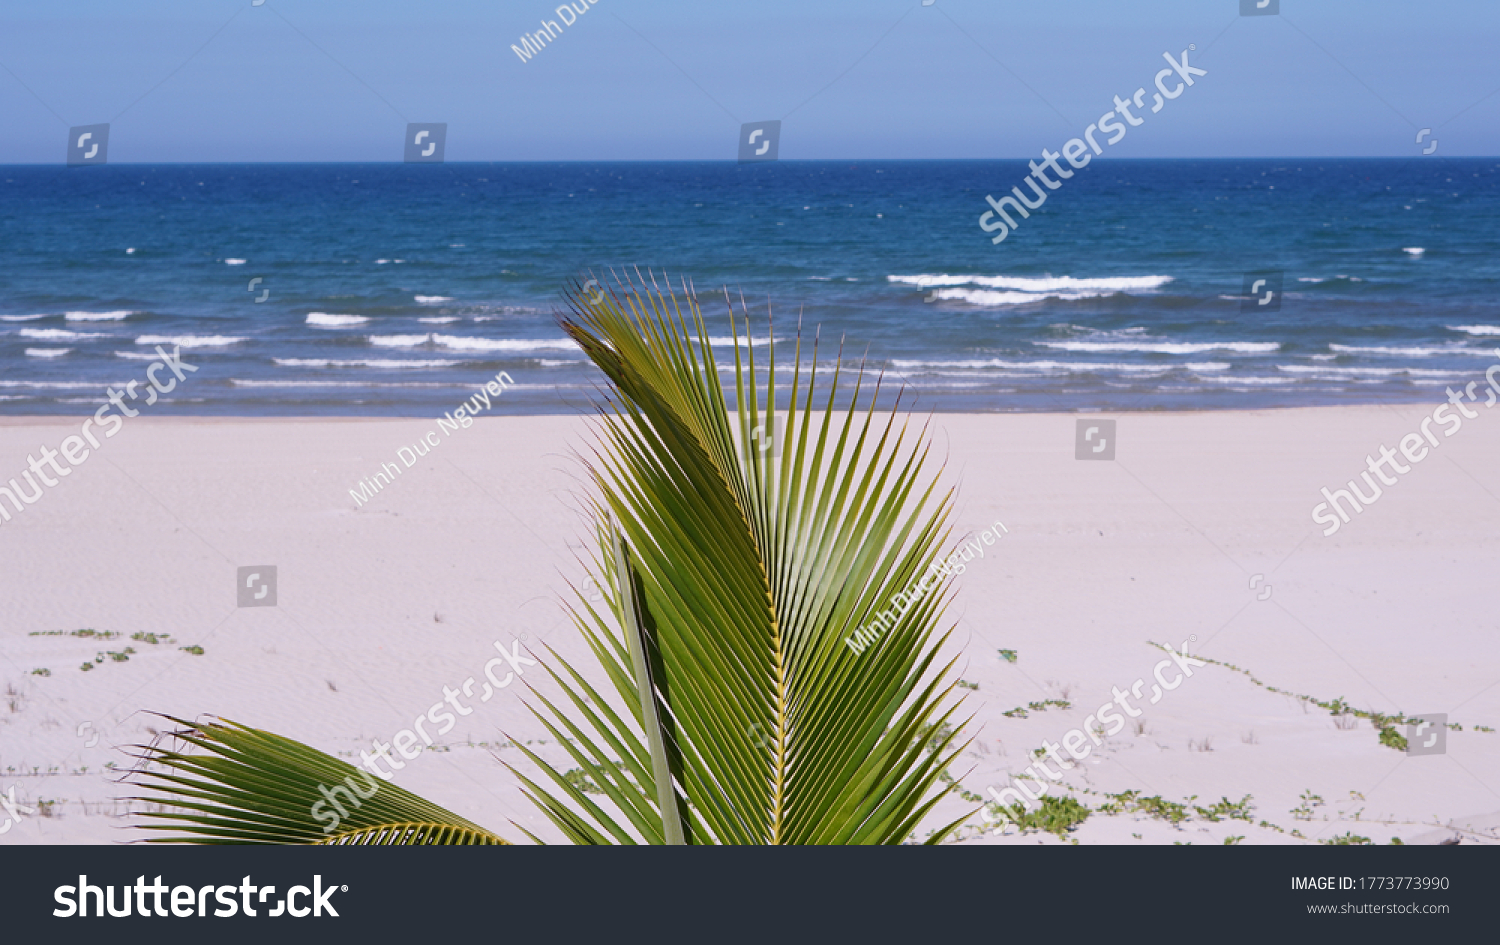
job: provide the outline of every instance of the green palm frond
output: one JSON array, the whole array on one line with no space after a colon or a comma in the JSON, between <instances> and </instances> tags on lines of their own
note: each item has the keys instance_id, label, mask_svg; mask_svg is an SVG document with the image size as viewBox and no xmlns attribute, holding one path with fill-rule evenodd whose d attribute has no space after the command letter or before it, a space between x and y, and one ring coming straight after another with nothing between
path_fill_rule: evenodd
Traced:
<instances>
[{"instance_id":1,"label":"green palm frond","mask_svg":"<svg viewBox=\"0 0 1500 945\"><path fill-rule=\"evenodd\" d=\"M581 594L571 616L608 680L604 693L554 651L545 669L563 698L555 702L536 689L533 710L577 768L564 774L515 741L548 785L513 768L525 792L571 842L585 844L887 844L904 842L945 793L939 779L957 755L954 685L937 656L948 635L935 633L946 598L946 574L932 574L953 499L922 475L927 446L911 444L895 410L880 420L862 368L846 386L844 365L804 364L799 332L788 388L778 393L774 344L763 371L730 305L733 405L693 289L664 292L635 275L608 292L567 292L571 312L559 321L611 382L597 446L585 464L598 494L589 500L598 550L592 562L606 601L597 608ZM177 720L182 750L149 746L131 780L152 792L154 842L382 845L506 843L500 837L421 798L293 740L226 721L197 724ZM845 643L879 614L892 617L866 647ZM826 396L817 390L820 370L827 374Z\"/></svg>"},{"instance_id":2,"label":"green palm frond","mask_svg":"<svg viewBox=\"0 0 1500 945\"><path fill-rule=\"evenodd\" d=\"M290 739L227 721L195 723L173 718L184 729L162 736L199 750L195 752L164 747L162 741L143 747L142 764L127 777L132 783L156 794L135 799L189 812L149 811L140 815L168 822L143 825L141 829L179 832L173 836L153 837L148 841L211 844L506 844L502 838L393 784L387 783L352 765Z\"/></svg>"},{"instance_id":3,"label":"green palm frond","mask_svg":"<svg viewBox=\"0 0 1500 945\"><path fill-rule=\"evenodd\" d=\"M561 326L605 373L613 389L588 471L599 494L591 506L598 528L597 583L611 592L602 612L582 598L572 616L630 714L622 719L567 661L552 654L567 676L553 675L575 712L572 719L543 697L538 716L616 809L609 813L533 753L521 748L555 785L556 794L519 774L527 791L569 839L579 843L664 843L674 820L682 822L688 843L783 844L902 843L941 796L936 782L956 754L943 704L953 688L940 682L950 667L934 667L944 582L929 571L944 540L951 497L920 481L926 447L903 450L906 430L894 413L877 424L873 397L861 413L863 371L856 373L848 411L835 411L844 368L835 362L824 403L816 404L817 343L805 381L799 332L784 423L779 420L774 344L762 389L746 314L743 346L731 302L734 407L729 406L697 297L688 284L666 292L637 274L606 292L569 291ZM895 621L862 653L844 642L873 618L889 610ZM643 641L651 686L643 697L635 639ZM913 603L905 594L919 579L928 584Z\"/></svg>"}]
</instances>

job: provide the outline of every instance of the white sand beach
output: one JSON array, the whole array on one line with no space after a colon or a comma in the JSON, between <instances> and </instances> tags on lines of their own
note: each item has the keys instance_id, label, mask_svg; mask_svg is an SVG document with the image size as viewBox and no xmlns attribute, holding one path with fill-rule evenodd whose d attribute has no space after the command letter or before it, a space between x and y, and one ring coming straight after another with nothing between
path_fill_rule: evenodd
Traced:
<instances>
[{"instance_id":1,"label":"white sand beach","mask_svg":"<svg viewBox=\"0 0 1500 945\"><path fill-rule=\"evenodd\" d=\"M1139 678L1147 683L1139 714L1062 777L1091 808L1124 791L1202 806L1250 797L1248 820L1192 812L1181 822L1140 812L1094 813L1070 837L1080 843L1314 843L1349 834L1377 841L1500 843L1500 625L1490 571L1500 559L1500 418L1483 411L1330 538L1311 519L1323 487L1338 488L1418 425L1431 406L1118 414L1114 461L1074 459L1075 414L933 415L934 471L957 488L955 537L1002 522L1009 532L957 577L949 610L972 743L951 772L971 795L1005 787L1046 741L1058 741ZM113 772L132 764L120 747L147 742L164 724L151 711L192 718L209 713L293 737L355 762L374 738L387 741L495 657L495 642L554 649L587 672L594 664L557 605L582 578L587 530L577 511L583 482L571 453L590 442L581 417L496 417L447 437L360 508L349 491L437 425L425 420L140 419L0 528L0 677L0 788L29 810L0 837L0 844L101 843L138 839ZM567 758L525 707L526 689L516 684L498 692L396 775L398 783L517 842L527 842L512 820L550 842L560 839L497 759L527 767L506 736L529 742L555 764ZM1446 752L1418 757L1382 745L1371 721L1333 713L1267 687L1386 715L1447 712ZM74 419L0 419L0 476L19 475L29 454L78 432ZM1153 667L1186 640L1192 655L1240 666L1258 679L1210 662L1149 706ZM237 607L238 567L276 567L276 607ZM986 833L975 816L964 843L1063 843L1049 833ZM915 839L976 805L951 795L933 813ZM541 668L526 668L524 682L544 686ZM72 636L80 628L118 637Z\"/></svg>"}]
</instances>

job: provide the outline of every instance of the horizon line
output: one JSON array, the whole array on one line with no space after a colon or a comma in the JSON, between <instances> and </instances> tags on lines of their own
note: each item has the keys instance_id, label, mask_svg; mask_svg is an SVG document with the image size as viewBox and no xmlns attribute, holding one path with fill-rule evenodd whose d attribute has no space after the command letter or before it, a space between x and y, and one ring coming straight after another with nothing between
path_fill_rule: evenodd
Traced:
<instances>
[{"instance_id":1,"label":"horizon line","mask_svg":"<svg viewBox=\"0 0 1500 945\"><path fill-rule=\"evenodd\" d=\"M827 158L782 159L772 162L740 162L734 159L682 158L608 159L577 158L557 159L510 159L447 161L427 166L521 164L721 164L738 166L742 163L759 165L861 162L870 163L971 163L1025 161L1033 158L1029 155L1018 157L966 158ZM69 165L63 162L0 163L0 168L48 168L179 166L360 165L365 166L423 164L428 162L408 162L401 160L333 160L210 161L165 161L111 162L101 165ZM1099 157L1100 162L1237 161L1406 161L1431 157L1422 155L1335 155L1331 156L1284 155L1280 156L1126 157ZM1500 160L1500 155L1445 155L1439 159Z\"/></svg>"}]
</instances>

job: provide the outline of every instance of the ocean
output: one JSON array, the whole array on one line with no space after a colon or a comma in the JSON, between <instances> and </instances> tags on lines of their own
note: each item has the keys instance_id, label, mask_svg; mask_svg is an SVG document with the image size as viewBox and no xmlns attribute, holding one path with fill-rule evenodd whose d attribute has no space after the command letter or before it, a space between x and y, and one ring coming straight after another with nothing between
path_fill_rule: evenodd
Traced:
<instances>
[{"instance_id":1,"label":"ocean","mask_svg":"<svg viewBox=\"0 0 1500 945\"><path fill-rule=\"evenodd\" d=\"M150 410L155 415L435 415L502 370L515 381L492 413L586 412L601 378L555 325L561 286L578 273L635 270L693 281L715 339L731 335L721 287L750 304L759 360L773 338L779 366L788 363L800 323L806 356L818 332L820 368L838 353L879 373L914 411L1180 410L1439 401L1500 358L1500 160L1427 157L1402 159L1098 160L1063 184L998 246L977 225L988 194L1004 194L1028 172L1024 161L609 163L5 166L0 176L0 414L89 414L166 347L200 369Z\"/></svg>"}]
</instances>

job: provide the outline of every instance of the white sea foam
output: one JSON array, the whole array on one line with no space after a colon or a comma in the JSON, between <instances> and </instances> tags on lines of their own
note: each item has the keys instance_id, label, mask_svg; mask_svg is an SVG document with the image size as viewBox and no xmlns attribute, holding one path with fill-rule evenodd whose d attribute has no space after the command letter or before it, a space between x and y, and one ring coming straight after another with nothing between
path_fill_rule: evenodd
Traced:
<instances>
[{"instance_id":1,"label":"white sea foam","mask_svg":"<svg viewBox=\"0 0 1500 945\"><path fill-rule=\"evenodd\" d=\"M1487 350L1452 346L1444 347L1390 347L1368 346L1349 346L1330 343L1329 349L1335 352L1351 354L1365 354L1387 356L1404 356L1423 357L1453 355L1466 355L1484 357L1494 357L1494 352Z\"/></svg>"},{"instance_id":2,"label":"white sea foam","mask_svg":"<svg viewBox=\"0 0 1500 945\"><path fill-rule=\"evenodd\" d=\"M1228 370L1231 366L1229 363L1221 362L1213 362L1197 363L1189 362L1182 366L1195 372Z\"/></svg>"},{"instance_id":3,"label":"white sea foam","mask_svg":"<svg viewBox=\"0 0 1500 945\"><path fill-rule=\"evenodd\" d=\"M473 321L480 322L502 320L507 320L505 316L517 314L544 314L544 310L533 306L511 305L503 305L499 306L480 306L481 310L493 312L497 310L500 314L473 315Z\"/></svg>"},{"instance_id":4,"label":"white sea foam","mask_svg":"<svg viewBox=\"0 0 1500 945\"><path fill-rule=\"evenodd\" d=\"M721 347L735 345L735 338L728 336L710 336L708 340L711 345ZM785 339L779 338L758 338L753 342L755 346L761 346L769 344L782 342ZM739 340L739 345L743 346L747 342L742 336ZM692 340L697 341L696 336Z\"/></svg>"},{"instance_id":5,"label":"white sea foam","mask_svg":"<svg viewBox=\"0 0 1500 945\"><path fill-rule=\"evenodd\" d=\"M1271 377L1210 376L1202 379L1211 382L1239 386L1262 386L1296 384L1300 382L1298 378Z\"/></svg>"},{"instance_id":6,"label":"white sea foam","mask_svg":"<svg viewBox=\"0 0 1500 945\"><path fill-rule=\"evenodd\" d=\"M153 352L149 353L145 353L121 351L115 351L114 356L124 359L149 361L147 360L160 360L159 355Z\"/></svg>"},{"instance_id":7,"label":"white sea foam","mask_svg":"<svg viewBox=\"0 0 1500 945\"><path fill-rule=\"evenodd\" d=\"M182 335L178 336L155 335L146 335L136 339L136 344L147 345L171 345L186 348L211 347L224 347L245 341L245 337L215 335L211 336Z\"/></svg>"},{"instance_id":8,"label":"white sea foam","mask_svg":"<svg viewBox=\"0 0 1500 945\"><path fill-rule=\"evenodd\" d=\"M1277 365L1277 369L1290 373L1318 375L1322 379L1337 377L1350 378L1365 375L1384 377L1399 375L1458 378L1470 376L1466 371L1449 371L1404 367L1384 368L1362 367L1341 367L1298 365Z\"/></svg>"},{"instance_id":9,"label":"white sea foam","mask_svg":"<svg viewBox=\"0 0 1500 945\"><path fill-rule=\"evenodd\" d=\"M434 335L432 340L439 345L457 350L490 351L512 351L565 350L576 349L576 343L569 339L500 339L478 338L444 335Z\"/></svg>"},{"instance_id":10,"label":"white sea foam","mask_svg":"<svg viewBox=\"0 0 1500 945\"><path fill-rule=\"evenodd\" d=\"M107 335L96 333L75 332L63 329L20 329L19 335L26 338L45 341L63 341L107 337Z\"/></svg>"},{"instance_id":11,"label":"white sea foam","mask_svg":"<svg viewBox=\"0 0 1500 945\"><path fill-rule=\"evenodd\" d=\"M1174 280L1171 276L1157 275L1126 277L1078 278L1068 276L1056 277L1051 276L1037 277L929 274L913 275L887 275L889 282L925 287L975 285L995 289L1012 289L1030 293L1078 290L1102 290L1118 292L1134 289L1155 289Z\"/></svg>"},{"instance_id":12,"label":"white sea foam","mask_svg":"<svg viewBox=\"0 0 1500 945\"><path fill-rule=\"evenodd\" d=\"M1448 330L1463 332L1472 335L1481 336L1500 335L1500 326L1472 325L1468 326L1448 326Z\"/></svg>"},{"instance_id":13,"label":"white sea foam","mask_svg":"<svg viewBox=\"0 0 1500 945\"><path fill-rule=\"evenodd\" d=\"M367 339L371 345L384 347L414 347L429 343L432 339L431 334L371 336Z\"/></svg>"},{"instance_id":14,"label":"white sea foam","mask_svg":"<svg viewBox=\"0 0 1500 945\"><path fill-rule=\"evenodd\" d=\"M353 367L379 369L427 368L441 368L454 366L463 362L452 360L382 359L319 359L273 358L274 363L281 366L322 368L331 367Z\"/></svg>"},{"instance_id":15,"label":"white sea foam","mask_svg":"<svg viewBox=\"0 0 1500 945\"><path fill-rule=\"evenodd\" d=\"M1421 255L1425 252L1425 248L1421 247L1408 247L1403 248L1403 252L1415 256Z\"/></svg>"},{"instance_id":16,"label":"white sea foam","mask_svg":"<svg viewBox=\"0 0 1500 945\"><path fill-rule=\"evenodd\" d=\"M350 327L367 324L369 320L367 317L349 314L336 314L317 312L311 312L306 317L306 325L323 328L337 328Z\"/></svg>"},{"instance_id":17,"label":"white sea foam","mask_svg":"<svg viewBox=\"0 0 1500 945\"><path fill-rule=\"evenodd\" d=\"M417 303L424 304L431 304L449 301L453 301L453 297L437 296L415 295L414 299Z\"/></svg>"},{"instance_id":18,"label":"white sea foam","mask_svg":"<svg viewBox=\"0 0 1500 945\"><path fill-rule=\"evenodd\" d=\"M993 378L1028 378L1035 379L1039 376L1036 372L1029 373L1014 371L999 371L977 374L971 372L945 371L923 372L922 379L934 376L944 377L981 378L987 380ZM1160 366L1152 366L1134 369L1129 372L1132 379L1159 377L1170 373L1172 369ZM1075 372L1044 371L1041 376L1048 376L1063 373L1077 373Z\"/></svg>"},{"instance_id":19,"label":"white sea foam","mask_svg":"<svg viewBox=\"0 0 1500 945\"><path fill-rule=\"evenodd\" d=\"M440 317L423 317L418 319L419 323L430 324L449 324L460 320L458 316L444 316Z\"/></svg>"},{"instance_id":20,"label":"white sea foam","mask_svg":"<svg viewBox=\"0 0 1500 945\"><path fill-rule=\"evenodd\" d=\"M1084 333L1095 338L1132 338L1137 337L1147 332L1147 327L1130 327L1114 330L1097 330L1088 326L1077 325L1066 323L1058 323L1047 326L1055 331Z\"/></svg>"},{"instance_id":21,"label":"white sea foam","mask_svg":"<svg viewBox=\"0 0 1500 945\"><path fill-rule=\"evenodd\" d=\"M0 316L0 321L13 322L20 322L31 321L50 317L47 313L39 314L12 316Z\"/></svg>"},{"instance_id":22,"label":"white sea foam","mask_svg":"<svg viewBox=\"0 0 1500 945\"><path fill-rule=\"evenodd\" d=\"M1118 363L1039 361L1008 361L1000 359L980 360L931 361L923 360L891 360L892 366L899 368L931 367L936 368L966 368L970 369L995 368L1014 370L1039 371L1046 373L1087 373L1101 371L1134 372L1162 372L1171 368L1161 365L1137 365Z\"/></svg>"},{"instance_id":23,"label":"white sea foam","mask_svg":"<svg viewBox=\"0 0 1500 945\"><path fill-rule=\"evenodd\" d=\"M1031 304L1051 299L1063 301L1073 301L1115 294L1113 290L1085 290L1038 292L1008 291L984 289L945 288L932 290L931 297L938 301L961 301L980 306L997 306Z\"/></svg>"},{"instance_id":24,"label":"white sea foam","mask_svg":"<svg viewBox=\"0 0 1500 945\"><path fill-rule=\"evenodd\" d=\"M70 353L73 349L69 348L51 349L27 348L24 353L27 357L48 358L55 358L64 356Z\"/></svg>"},{"instance_id":25,"label":"white sea foam","mask_svg":"<svg viewBox=\"0 0 1500 945\"><path fill-rule=\"evenodd\" d=\"M237 387L262 388L441 388L452 389L466 387L459 384L414 382L396 383L382 383L363 381L311 381L231 379L230 383Z\"/></svg>"},{"instance_id":26,"label":"white sea foam","mask_svg":"<svg viewBox=\"0 0 1500 945\"><path fill-rule=\"evenodd\" d=\"M1219 350L1243 353L1266 353L1280 350L1280 344L1273 342L1247 342L1243 341L1190 343L1186 342L1147 342L1143 341L1113 342L1066 341L1060 342L1042 341L1033 343L1040 346L1078 352L1131 352L1173 354L1188 354Z\"/></svg>"},{"instance_id":27,"label":"white sea foam","mask_svg":"<svg viewBox=\"0 0 1500 945\"><path fill-rule=\"evenodd\" d=\"M0 379L0 387L7 388L38 389L82 389L97 388L99 384L84 382L52 382L30 381L17 381Z\"/></svg>"},{"instance_id":28,"label":"white sea foam","mask_svg":"<svg viewBox=\"0 0 1500 945\"><path fill-rule=\"evenodd\" d=\"M224 259L224 264L233 266L240 265L244 265L247 261L246 259L238 258L228 258Z\"/></svg>"},{"instance_id":29,"label":"white sea foam","mask_svg":"<svg viewBox=\"0 0 1500 945\"><path fill-rule=\"evenodd\" d=\"M95 312L71 311L65 313L65 321L114 321L123 320L129 316L138 313L128 310L119 310L117 311Z\"/></svg>"},{"instance_id":30,"label":"white sea foam","mask_svg":"<svg viewBox=\"0 0 1500 945\"><path fill-rule=\"evenodd\" d=\"M979 382L967 383L960 382L934 383L929 381L924 383L924 387L931 389L952 389L956 390L963 389L967 389L988 388L987 384ZM1003 389L990 390L991 393L999 394L1002 393L1012 393L1015 389Z\"/></svg>"}]
</instances>

